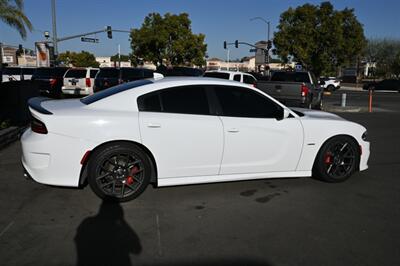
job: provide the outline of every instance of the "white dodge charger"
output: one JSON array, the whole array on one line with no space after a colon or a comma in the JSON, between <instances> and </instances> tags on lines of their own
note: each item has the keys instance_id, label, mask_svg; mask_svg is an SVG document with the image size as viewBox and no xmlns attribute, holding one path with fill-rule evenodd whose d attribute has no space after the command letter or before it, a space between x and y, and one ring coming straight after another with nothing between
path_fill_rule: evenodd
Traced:
<instances>
[{"instance_id":1,"label":"white dodge charger","mask_svg":"<svg viewBox=\"0 0 400 266\"><path fill-rule=\"evenodd\" d=\"M32 117L31 128L25 131L21 139L23 153L22 162L27 176L42 184L77 187L87 183L100 198L122 201L130 200L141 194L150 183L159 186L165 186L269 178L313 176L329 182L342 182L354 173L368 168L369 144L366 140L366 129L362 126L326 112L288 108L261 91L243 83L202 77L196 78L167 78L160 80L143 80L122 84L81 99L53 100L46 98L33 98L28 102Z\"/></svg>"}]
</instances>

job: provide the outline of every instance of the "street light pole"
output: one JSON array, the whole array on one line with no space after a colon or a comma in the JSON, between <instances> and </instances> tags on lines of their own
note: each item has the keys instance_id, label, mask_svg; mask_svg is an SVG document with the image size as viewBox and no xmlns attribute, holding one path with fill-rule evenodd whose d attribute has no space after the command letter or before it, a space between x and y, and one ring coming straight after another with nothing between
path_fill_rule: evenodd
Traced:
<instances>
[{"instance_id":1,"label":"street light pole","mask_svg":"<svg viewBox=\"0 0 400 266\"><path fill-rule=\"evenodd\" d=\"M52 39L53 39L54 53L56 57L58 54L57 36L56 21L56 13L55 0L51 0L52 16L52 30L53 34Z\"/></svg>"},{"instance_id":2,"label":"street light pole","mask_svg":"<svg viewBox=\"0 0 400 266\"><path fill-rule=\"evenodd\" d=\"M266 63L269 67L270 60L269 59L269 51L268 44L270 40L270 21L268 21L265 19L261 17L253 17L255 18L251 18L250 21L259 20L260 20L267 24L267 52L266 59Z\"/></svg>"}]
</instances>

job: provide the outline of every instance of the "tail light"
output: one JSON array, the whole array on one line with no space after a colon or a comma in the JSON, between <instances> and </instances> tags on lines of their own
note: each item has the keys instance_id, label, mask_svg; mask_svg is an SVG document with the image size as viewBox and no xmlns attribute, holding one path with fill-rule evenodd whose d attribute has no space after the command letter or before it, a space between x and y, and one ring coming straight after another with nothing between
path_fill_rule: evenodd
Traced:
<instances>
[{"instance_id":1,"label":"tail light","mask_svg":"<svg viewBox=\"0 0 400 266\"><path fill-rule=\"evenodd\" d=\"M46 127L44 123L37 119L33 118L33 120L31 122L31 130L34 132L41 134L47 134L48 132Z\"/></svg>"},{"instance_id":2,"label":"tail light","mask_svg":"<svg viewBox=\"0 0 400 266\"><path fill-rule=\"evenodd\" d=\"M91 82L90 78L86 78L85 81L86 87L91 87Z\"/></svg>"},{"instance_id":3,"label":"tail light","mask_svg":"<svg viewBox=\"0 0 400 266\"><path fill-rule=\"evenodd\" d=\"M53 78L51 78L50 81L50 86L53 88L56 84L57 80Z\"/></svg>"},{"instance_id":4,"label":"tail light","mask_svg":"<svg viewBox=\"0 0 400 266\"><path fill-rule=\"evenodd\" d=\"M307 97L307 96L309 92L309 88L304 84L302 84L301 87L301 96L303 97Z\"/></svg>"}]
</instances>

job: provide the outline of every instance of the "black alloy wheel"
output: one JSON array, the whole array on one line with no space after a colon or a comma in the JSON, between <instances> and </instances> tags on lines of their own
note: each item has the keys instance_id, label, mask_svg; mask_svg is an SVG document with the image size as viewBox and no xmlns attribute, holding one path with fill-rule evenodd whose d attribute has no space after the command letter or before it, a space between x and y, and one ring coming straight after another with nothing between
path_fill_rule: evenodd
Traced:
<instances>
[{"instance_id":1,"label":"black alloy wheel","mask_svg":"<svg viewBox=\"0 0 400 266\"><path fill-rule=\"evenodd\" d=\"M357 165L359 164L360 156L359 147L352 138L345 136L337 136L327 141L322 147L318 155L317 160L315 163L313 171L315 176L325 181L330 182L341 182L349 178L357 169Z\"/></svg>"},{"instance_id":2,"label":"black alloy wheel","mask_svg":"<svg viewBox=\"0 0 400 266\"><path fill-rule=\"evenodd\" d=\"M150 161L144 152L134 145L123 143L121 144L115 144L111 146L107 146L100 150L95 152L89 162L89 183L93 191L102 199L118 201L127 201L135 198L143 192L149 183L151 172Z\"/></svg>"}]
</instances>

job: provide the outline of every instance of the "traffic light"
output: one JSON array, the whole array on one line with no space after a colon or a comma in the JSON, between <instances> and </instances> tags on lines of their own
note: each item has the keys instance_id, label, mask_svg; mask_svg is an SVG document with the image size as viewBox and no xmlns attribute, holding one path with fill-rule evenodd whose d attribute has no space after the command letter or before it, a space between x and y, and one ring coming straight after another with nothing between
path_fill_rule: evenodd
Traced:
<instances>
[{"instance_id":1,"label":"traffic light","mask_svg":"<svg viewBox=\"0 0 400 266\"><path fill-rule=\"evenodd\" d=\"M227 49L227 42L225 40L223 44L224 49Z\"/></svg>"},{"instance_id":2,"label":"traffic light","mask_svg":"<svg viewBox=\"0 0 400 266\"><path fill-rule=\"evenodd\" d=\"M237 39L235 42L235 48L238 48L239 47L239 43Z\"/></svg>"},{"instance_id":3,"label":"traffic light","mask_svg":"<svg viewBox=\"0 0 400 266\"><path fill-rule=\"evenodd\" d=\"M269 40L267 42L267 48L268 50L272 48L272 42L273 41Z\"/></svg>"},{"instance_id":4,"label":"traffic light","mask_svg":"<svg viewBox=\"0 0 400 266\"><path fill-rule=\"evenodd\" d=\"M112 30L111 26L107 26L107 30L106 28L107 33L107 37L110 39L112 39Z\"/></svg>"}]
</instances>

